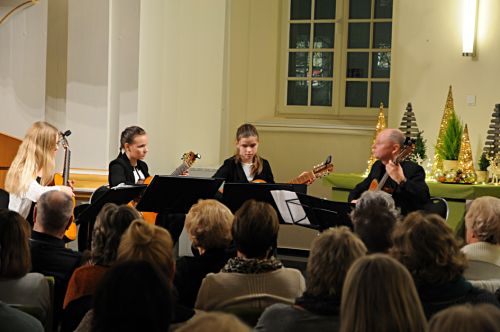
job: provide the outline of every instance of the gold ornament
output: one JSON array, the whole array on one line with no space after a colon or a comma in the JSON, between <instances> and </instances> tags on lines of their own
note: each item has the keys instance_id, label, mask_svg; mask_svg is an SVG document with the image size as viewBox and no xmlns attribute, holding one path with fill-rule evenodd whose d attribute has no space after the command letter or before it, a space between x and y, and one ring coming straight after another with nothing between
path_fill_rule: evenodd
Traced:
<instances>
[{"instance_id":1,"label":"gold ornament","mask_svg":"<svg viewBox=\"0 0 500 332\"><path fill-rule=\"evenodd\" d=\"M461 139L460 149L458 159L458 167L465 173L475 173L473 162L472 151L470 142L469 137L467 124L465 124Z\"/></svg>"},{"instance_id":2,"label":"gold ornament","mask_svg":"<svg viewBox=\"0 0 500 332\"><path fill-rule=\"evenodd\" d=\"M454 105L452 93L452 86L450 85L448 94L443 115L440 126L435 150L434 159L432 167L432 173L435 174L439 171L443 169L442 163L442 159L436 151L439 150L436 148L442 146L443 142L443 138L446 131L448 125L448 121L452 113L454 113Z\"/></svg>"},{"instance_id":3,"label":"gold ornament","mask_svg":"<svg viewBox=\"0 0 500 332\"><path fill-rule=\"evenodd\" d=\"M386 128L386 123L383 108L383 103L381 102L380 104L378 118L372 142L372 147L375 142L377 136L380 132ZM376 160L376 159L373 154L373 152L372 151L369 160L368 158L367 164L367 168L365 172L365 176L369 174L370 171L372 166Z\"/></svg>"}]
</instances>

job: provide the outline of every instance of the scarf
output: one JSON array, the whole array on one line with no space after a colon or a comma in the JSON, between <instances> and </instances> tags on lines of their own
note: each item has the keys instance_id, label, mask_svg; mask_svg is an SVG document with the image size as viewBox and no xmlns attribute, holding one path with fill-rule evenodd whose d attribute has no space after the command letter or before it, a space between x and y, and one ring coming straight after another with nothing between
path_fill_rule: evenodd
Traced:
<instances>
[{"instance_id":1,"label":"scarf","mask_svg":"<svg viewBox=\"0 0 500 332\"><path fill-rule=\"evenodd\" d=\"M228 260L227 264L222 268L221 272L235 273L252 274L264 273L273 271L279 269L283 268L281 261L273 257L269 259L264 259L235 257Z\"/></svg>"}]
</instances>

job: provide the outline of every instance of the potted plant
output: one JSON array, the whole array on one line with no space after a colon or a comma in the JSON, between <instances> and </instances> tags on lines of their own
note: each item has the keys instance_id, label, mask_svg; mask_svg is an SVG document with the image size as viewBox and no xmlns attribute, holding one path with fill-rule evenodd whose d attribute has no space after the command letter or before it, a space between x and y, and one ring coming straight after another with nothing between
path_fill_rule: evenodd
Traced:
<instances>
[{"instance_id":1,"label":"potted plant","mask_svg":"<svg viewBox=\"0 0 500 332\"><path fill-rule=\"evenodd\" d=\"M476 171L477 177L476 182L479 183L484 183L488 181L488 173L487 169L489 165L489 161L486 156L486 152L483 152L478 162L479 169L480 170Z\"/></svg>"},{"instance_id":2,"label":"potted plant","mask_svg":"<svg viewBox=\"0 0 500 332\"><path fill-rule=\"evenodd\" d=\"M458 159L460 148L461 140L463 129L462 123L456 114L453 111L448 121L448 124L443 136L442 143L440 146L436 146L436 151L439 155L443 161L443 170L447 171L451 169L457 169L458 163Z\"/></svg>"}]
</instances>

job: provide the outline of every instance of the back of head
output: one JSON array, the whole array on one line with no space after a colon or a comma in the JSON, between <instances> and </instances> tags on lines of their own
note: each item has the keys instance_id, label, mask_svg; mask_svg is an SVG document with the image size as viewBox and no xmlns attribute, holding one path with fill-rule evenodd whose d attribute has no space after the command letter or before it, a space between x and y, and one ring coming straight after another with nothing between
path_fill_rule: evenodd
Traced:
<instances>
[{"instance_id":1,"label":"back of head","mask_svg":"<svg viewBox=\"0 0 500 332\"><path fill-rule=\"evenodd\" d=\"M392 196L383 191L366 191L361 196L351 214L351 219L353 223L354 230L361 238L371 253L378 252L386 252L392 245L391 235L395 224L399 216L399 212L396 208Z\"/></svg>"},{"instance_id":2,"label":"back of head","mask_svg":"<svg viewBox=\"0 0 500 332\"><path fill-rule=\"evenodd\" d=\"M53 180L53 171L55 162L54 157L54 152L56 148L56 142L59 131L52 125L46 122L40 121L34 123L27 132L8 171L5 183L5 189L12 194L21 195L26 192L31 181L35 180L37 172L42 171L41 185L46 185Z\"/></svg>"},{"instance_id":3,"label":"back of head","mask_svg":"<svg viewBox=\"0 0 500 332\"><path fill-rule=\"evenodd\" d=\"M73 212L73 203L71 197L62 191L53 190L42 194L37 203L36 208L36 212L35 229L38 231L56 236L58 234L63 234L68 225Z\"/></svg>"},{"instance_id":4,"label":"back of head","mask_svg":"<svg viewBox=\"0 0 500 332\"><path fill-rule=\"evenodd\" d=\"M115 261L119 244L122 236L133 220L142 218L139 212L133 208L126 205L117 206L116 204L108 203L101 210L98 215L93 229L91 259L93 264L104 265L109 265Z\"/></svg>"},{"instance_id":5,"label":"back of head","mask_svg":"<svg viewBox=\"0 0 500 332\"><path fill-rule=\"evenodd\" d=\"M168 279L149 262L131 261L118 264L112 267L104 276L94 296L92 331L152 331L163 332L168 331L172 312L172 299Z\"/></svg>"},{"instance_id":6,"label":"back of head","mask_svg":"<svg viewBox=\"0 0 500 332\"><path fill-rule=\"evenodd\" d=\"M500 199L495 197L488 196L484 196L475 199L471 204L465 216L466 227L472 232L477 240L494 244L500 244Z\"/></svg>"},{"instance_id":7,"label":"back of head","mask_svg":"<svg viewBox=\"0 0 500 332\"><path fill-rule=\"evenodd\" d=\"M316 296L336 296L340 298L343 283L347 272L352 263L357 259L365 255L367 250L362 241L345 226L337 228L329 229L321 233L312 243L307 265L307 293Z\"/></svg>"},{"instance_id":8,"label":"back of head","mask_svg":"<svg viewBox=\"0 0 500 332\"><path fill-rule=\"evenodd\" d=\"M441 285L455 280L461 276L466 266L466 260L464 255L459 248L459 244L452 231L442 218L435 214L424 214L420 212L411 212L402 222L398 222L393 233L393 246L390 251L391 255L400 261L411 272L417 287L428 285Z\"/></svg>"},{"instance_id":9,"label":"back of head","mask_svg":"<svg viewBox=\"0 0 500 332\"><path fill-rule=\"evenodd\" d=\"M249 332L252 330L242 322L234 315L220 312L211 312L207 313L203 313L198 315L194 318L190 320L184 325L175 331L182 332L203 332L207 331L228 332Z\"/></svg>"},{"instance_id":10,"label":"back of head","mask_svg":"<svg viewBox=\"0 0 500 332\"><path fill-rule=\"evenodd\" d=\"M118 250L118 255L117 260L121 262L138 260L148 262L154 266L164 274L171 283L173 279L175 264L173 252L173 244L172 239L168 231L160 227L148 223L143 220L134 220L122 237Z\"/></svg>"},{"instance_id":11,"label":"back of head","mask_svg":"<svg viewBox=\"0 0 500 332\"><path fill-rule=\"evenodd\" d=\"M404 146L405 138L404 134L398 129L397 129L390 128L383 131L387 133L387 139L396 144L400 144L398 145L402 148Z\"/></svg>"},{"instance_id":12,"label":"back of head","mask_svg":"<svg viewBox=\"0 0 500 332\"><path fill-rule=\"evenodd\" d=\"M240 209L236 212L232 228L232 235L238 251L243 254L247 258L267 258L269 254L276 245L279 226L278 218L276 212L270 204L253 200L249 200L240 207Z\"/></svg>"},{"instance_id":13,"label":"back of head","mask_svg":"<svg viewBox=\"0 0 500 332\"><path fill-rule=\"evenodd\" d=\"M223 248L227 247L232 239L231 233L231 229L234 216L226 206L216 200L210 199L205 200L200 200L197 204L193 205L186 216L185 223L185 227L195 247L200 247L206 249L219 248Z\"/></svg>"},{"instance_id":14,"label":"back of head","mask_svg":"<svg viewBox=\"0 0 500 332\"><path fill-rule=\"evenodd\" d=\"M433 316L429 322L429 332L467 332L471 331L492 332L498 332L500 324L500 309L490 304L479 304L474 306L466 305L453 306L439 312Z\"/></svg>"},{"instance_id":15,"label":"back of head","mask_svg":"<svg viewBox=\"0 0 500 332\"><path fill-rule=\"evenodd\" d=\"M31 265L31 261L29 243L30 227L27 221L16 212L5 209L0 209L0 278L18 278L22 277L29 272Z\"/></svg>"},{"instance_id":16,"label":"back of head","mask_svg":"<svg viewBox=\"0 0 500 332\"><path fill-rule=\"evenodd\" d=\"M427 324L419 298L411 276L404 266L394 259L386 255L380 254L375 254L363 257L353 263L347 274L342 294L341 309L341 331L374 331L398 331L421 332L426 331Z\"/></svg>"}]
</instances>

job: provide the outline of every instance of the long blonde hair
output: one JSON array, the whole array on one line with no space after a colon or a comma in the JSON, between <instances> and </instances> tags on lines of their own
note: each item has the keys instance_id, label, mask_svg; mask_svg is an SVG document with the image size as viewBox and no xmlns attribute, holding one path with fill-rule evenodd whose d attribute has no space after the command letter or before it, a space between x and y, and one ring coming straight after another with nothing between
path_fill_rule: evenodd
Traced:
<instances>
[{"instance_id":1,"label":"long blonde hair","mask_svg":"<svg viewBox=\"0 0 500 332\"><path fill-rule=\"evenodd\" d=\"M53 179L55 164L54 151L56 148L56 140L59 133L58 129L47 122L39 121L34 123L28 131L22 142L6 176L5 189L9 192L18 195L22 195L27 191L30 184L37 176L38 171L42 173L41 180L41 185L48 185Z\"/></svg>"},{"instance_id":2,"label":"long blonde hair","mask_svg":"<svg viewBox=\"0 0 500 332\"><path fill-rule=\"evenodd\" d=\"M251 137L253 136L257 138L257 141L259 141L259 135L256 127L251 124L246 123L242 125L237 129L236 136L236 142L239 142L240 139L245 138ZM260 174L263 169L263 162L261 157L256 153L254 157L252 168L252 174ZM241 163L241 157L237 148L234 157L236 162Z\"/></svg>"}]
</instances>

